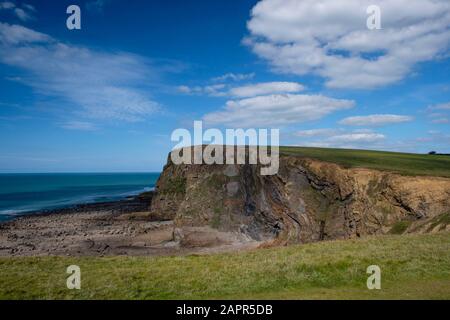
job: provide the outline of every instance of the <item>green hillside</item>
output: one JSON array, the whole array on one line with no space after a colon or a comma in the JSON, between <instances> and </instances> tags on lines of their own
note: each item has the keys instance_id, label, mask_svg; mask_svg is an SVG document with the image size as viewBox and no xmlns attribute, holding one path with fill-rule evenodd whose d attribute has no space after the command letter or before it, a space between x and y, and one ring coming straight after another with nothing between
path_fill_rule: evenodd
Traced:
<instances>
[{"instance_id":1,"label":"green hillside","mask_svg":"<svg viewBox=\"0 0 450 320\"><path fill-rule=\"evenodd\" d=\"M372 237L356 240L322 242L304 245L267 249L260 249L246 252L200 256L194 255L182 257L138 257L84 258L66 257L0 258L0 299L67 299L71 298L88 299L239 299L257 298L292 299L450 299L450 232L431 235L409 235ZM66 285L66 267L72 264L81 266L81 290L67 290ZM381 290L368 290L366 286L367 277L366 270L369 265L378 265L381 269Z\"/></svg>"},{"instance_id":2,"label":"green hillside","mask_svg":"<svg viewBox=\"0 0 450 320\"><path fill-rule=\"evenodd\" d=\"M362 150L342 149L320 148L296 147L281 147L279 152L283 155L294 155L336 163L348 168L353 167L361 167L373 169L391 171L406 175L424 175L450 177L450 156L441 155L416 154Z\"/></svg>"}]
</instances>

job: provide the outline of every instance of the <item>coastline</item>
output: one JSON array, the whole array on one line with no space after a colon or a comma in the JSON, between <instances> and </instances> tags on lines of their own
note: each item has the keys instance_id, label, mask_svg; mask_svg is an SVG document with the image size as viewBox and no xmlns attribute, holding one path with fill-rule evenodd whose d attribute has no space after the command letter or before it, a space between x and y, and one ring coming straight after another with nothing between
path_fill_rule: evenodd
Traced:
<instances>
[{"instance_id":1,"label":"coastline","mask_svg":"<svg viewBox=\"0 0 450 320\"><path fill-rule=\"evenodd\" d=\"M92 256L157 256L218 253L256 248L260 243L252 241L243 242L236 235L217 231L209 228L193 228L189 241L182 243L174 237L174 222L170 220L156 220L151 216L150 207L154 192L150 191L127 199L117 201L77 205L60 209L40 211L0 223L0 257L65 256Z\"/></svg>"},{"instance_id":2,"label":"coastline","mask_svg":"<svg viewBox=\"0 0 450 320\"><path fill-rule=\"evenodd\" d=\"M66 256L102 256L107 254L114 255L162 255L168 251L163 248L151 248L150 246L157 242L169 241L172 236L171 221L149 221L148 217L153 191L149 191L123 200L95 203L80 204L58 209L35 211L0 223L0 256L43 256L47 255ZM148 241L140 241L140 236L149 230L159 230L160 236Z\"/></svg>"},{"instance_id":3,"label":"coastline","mask_svg":"<svg viewBox=\"0 0 450 320\"><path fill-rule=\"evenodd\" d=\"M36 210L29 211L19 214L8 220L0 221L0 225L21 219L25 219L29 217L69 214L73 214L94 211L109 211L113 213L126 213L144 211L149 210L154 191L146 191L134 196L129 196L123 199L112 201L80 203L78 204L63 206L59 208Z\"/></svg>"}]
</instances>

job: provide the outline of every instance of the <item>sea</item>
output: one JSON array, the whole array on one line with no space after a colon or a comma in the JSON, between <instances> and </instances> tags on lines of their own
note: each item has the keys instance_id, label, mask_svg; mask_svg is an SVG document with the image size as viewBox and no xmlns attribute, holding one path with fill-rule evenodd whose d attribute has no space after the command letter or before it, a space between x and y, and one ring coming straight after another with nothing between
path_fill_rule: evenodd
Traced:
<instances>
[{"instance_id":1,"label":"sea","mask_svg":"<svg viewBox=\"0 0 450 320\"><path fill-rule=\"evenodd\" d=\"M37 211L69 207L78 204L114 201L123 199L154 189L159 173L54 173L8 174L0 174L0 221L10 220L21 215L31 214Z\"/></svg>"}]
</instances>

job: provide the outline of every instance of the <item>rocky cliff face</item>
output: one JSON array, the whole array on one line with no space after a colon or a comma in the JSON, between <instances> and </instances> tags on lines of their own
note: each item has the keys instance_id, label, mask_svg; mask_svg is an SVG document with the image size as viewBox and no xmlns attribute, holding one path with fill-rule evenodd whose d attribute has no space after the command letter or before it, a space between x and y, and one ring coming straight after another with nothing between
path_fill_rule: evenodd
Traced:
<instances>
[{"instance_id":1,"label":"rocky cliff face","mask_svg":"<svg viewBox=\"0 0 450 320\"><path fill-rule=\"evenodd\" d=\"M433 232L450 229L450 179L434 177L413 177L366 169L346 169L334 164L291 156L281 156L278 175L262 176L258 165L175 165L169 159L157 184L156 193L152 202L151 214L154 219L165 220L174 220L175 228L174 237L182 240L189 234L201 227L217 230L221 234L229 232L269 244L278 245L309 242L330 239L348 239L374 234L422 232Z\"/></svg>"}]
</instances>

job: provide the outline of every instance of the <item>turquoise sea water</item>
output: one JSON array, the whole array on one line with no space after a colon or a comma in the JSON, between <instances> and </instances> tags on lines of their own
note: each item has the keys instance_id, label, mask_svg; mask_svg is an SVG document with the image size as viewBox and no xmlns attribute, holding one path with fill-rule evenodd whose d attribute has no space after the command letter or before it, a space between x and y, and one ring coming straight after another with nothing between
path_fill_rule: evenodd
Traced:
<instances>
[{"instance_id":1,"label":"turquoise sea water","mask_svg":"<svg viewBox=\"0 0 450 320\"><path fill-rule=\"evenodd\" d=\"M90 203L118 200L153 189L160 173L53 173L49 174L0 174L0 221L8 220L31 211L39 210L60 208L82 203Z\"/></svg>"}]
</instances>

